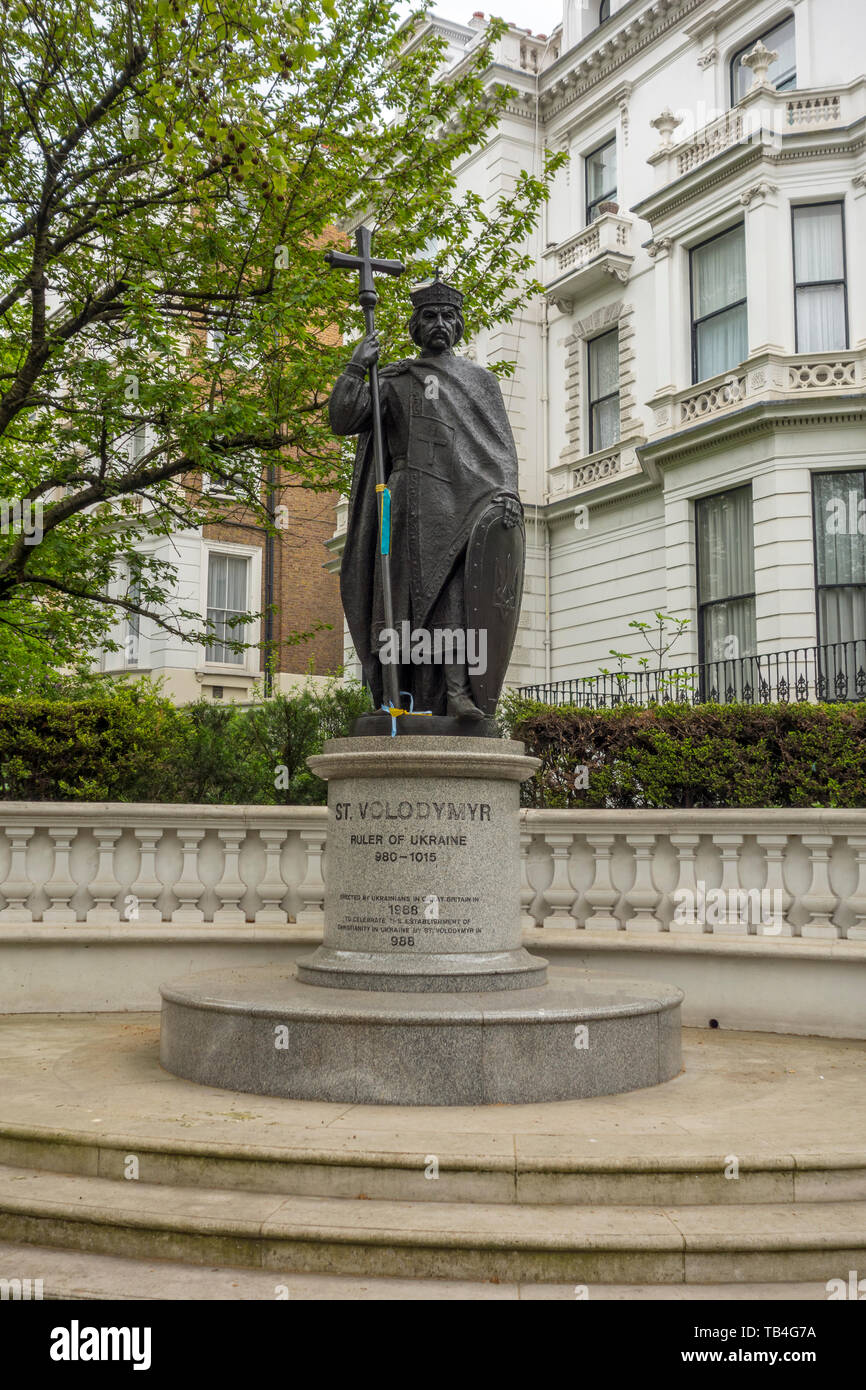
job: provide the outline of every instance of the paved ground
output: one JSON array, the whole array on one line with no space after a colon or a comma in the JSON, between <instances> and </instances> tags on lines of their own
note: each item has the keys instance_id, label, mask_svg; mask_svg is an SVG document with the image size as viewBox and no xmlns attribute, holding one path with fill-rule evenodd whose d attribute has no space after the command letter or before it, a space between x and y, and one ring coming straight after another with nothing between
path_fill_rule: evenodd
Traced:
<instances>
[{"instance_id":1,"label":"paved ground","mask_svg":"<svg viewBox=\"0 0 866 1390\"><path fill-rule=\"evenodd\" d=\"M626 1285L593 1285L591 1289L570 1284L482 1283L461 1280L387 1279L318 1275L276 1275L272 1272L180 1265L165 1261L136 1261L69 1250L14 1246L0 1242L0 1278L44 1279L44 1299L81 1300L112 1300L122 1294L124 1300L305 1301L577 1301L578 1297L593 1301L826 1301L826 1284Z\"/></svg>"},{"instance_id":2,"label":"paved ground","mask_svg":"<svg viewBox=\"0 0 866 1390\"><path fill-rule=\"evenodd\" d=\"M866 1152L866 1042L693 1030L684 1031L684 1072L670 1083L631 1094L541 1105L431 1108L343 1105L264 1098L203 1087L168 1075L158 1064L158 1015L0 1016L0 1124L110 1137L191 1141L235 1148L397 1153L420 1149L513 1161L514 1154L565 1154L598 1162L606 1158L708 1155L851 1155L860 1165Z\"/></svg>"},{"instance_id":3,"label":"paved ground","mask_svg":"<svg viewBox=\"0 0 866 1390\"><path fill-rule=\"evenodd\" d=\"M56 1204L68 1188L70 1217L91 1191L110 1213L135 1199L163 1210L220 1202L239 1220L246 1205L327 1209L319 1197L285 1198L247 1191L244 1173L261 1173L261 1159L292 1159L290 1194L306 1172L344 1173L363 1163L365 1195L382 1182L385 1200L337 1204L340 1219L381 1221L384 1209L408 1212L425 1228L487 1221L513 1229L540 1225L616 1228L627 1246L658 1224L711 1227L720 1250L737 1231L739 1244L780 1248L796 1227L809 1226L808 1248L842 1245L864 1216L866 1042L712 1031L684 1031L684 1071L670 1083L627 1095L539 1105L425 1109L308 1103L250 1096L191 1084L164 1072L158 1061L158 1015L0 1015L0 1136L9 1209L25 1198L27 1183ZM554 1284L304 1273L274 1274L263 1269L199 1266L93 1251L0 1243L0 1279L44 1279L46 1299L352 1300L726 1300L825 1300L826 1282L794 1283L781 1280L816 1279L812 1269L791 1264L789 1274L753 1274L779 1283L740 1282L645 1284ZM199 1181L165 1171L162 1188L118 1182L118 1163L135 1148L204 1161ZM617 1207L616 1182L656 1182L661 1169L686 1174L670 1212L649 1205ZM234 1191L217 1191L212 1162L241 1160ZM721 1169L734 1154L752 1173L747 1184L721 1183ZM440 1184L421 1183L425 1161L433 1153L444 1167ZM531 1195L534 1183L564 1182L556 1195ZM515 1173L524 1185L516 1207L483 1205L513 1201ZM701 1196L697 1187L711 1172L716 1196ZM685 1279L729 1277L701 1271ZM89 1159L79 1167L82 1139ZM578 1206L534 1205L560 1201Z\"/></svg>"}]
</instances>

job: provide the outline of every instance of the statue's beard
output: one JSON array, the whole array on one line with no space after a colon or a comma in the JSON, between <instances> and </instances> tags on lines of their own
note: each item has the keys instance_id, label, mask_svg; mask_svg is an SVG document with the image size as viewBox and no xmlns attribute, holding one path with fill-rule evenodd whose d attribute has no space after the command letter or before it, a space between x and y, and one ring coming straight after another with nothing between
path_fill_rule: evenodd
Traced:
<instances>
[{"instance_id":1,"label":"statue's beard","mask_svg":"<svg viewBox=\"0 0 866 1390\"><path fill-rule=\"evenodd\" d=\"M454 338L453 333L448 330L441 331L427 335L422 346L431 351L444 351L449 349L453 346Z\"/></svg>"}]
</instances>

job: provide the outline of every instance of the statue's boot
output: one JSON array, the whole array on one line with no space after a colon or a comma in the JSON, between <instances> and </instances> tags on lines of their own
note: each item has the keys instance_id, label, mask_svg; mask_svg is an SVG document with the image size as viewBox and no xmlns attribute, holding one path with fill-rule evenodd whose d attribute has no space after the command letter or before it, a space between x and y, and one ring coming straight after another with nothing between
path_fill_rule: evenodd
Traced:
<instances>
[{"instance_id":1,"label":"statue's boot","mask_svg":"<svg viewBox=\"0 0 866 1390\"><path fill-rule=\"evenodd\" d=\"M475 720L481 720L485 718L484 712L474 703L469 686L466 668L462 666L446 665L444 669L447 699L447 715L454 717Z\"/></svg>"}]
</instances>

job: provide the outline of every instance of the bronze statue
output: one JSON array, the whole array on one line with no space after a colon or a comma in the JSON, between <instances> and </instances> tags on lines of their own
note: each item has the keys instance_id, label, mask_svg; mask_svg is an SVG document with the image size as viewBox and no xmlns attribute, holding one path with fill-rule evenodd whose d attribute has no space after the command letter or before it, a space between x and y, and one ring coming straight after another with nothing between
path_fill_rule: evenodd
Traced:
<instances>
[{"instance_id":1,"label":"bronze statue","mask_svg":"<svg viewBox=\"0 0 866 1390\"><path fill-rule=\"evenodd\" d=\"M523 510L519 499L516 449L496 375L453 351L463 334L462 293L438 280L414 290L409 331L421 352L376 372L380 348L370 307L367 332L335 385L329 404L330 425L338 436L359 435L350 499L348 527L341 569L341 595L352 639L380 715L365 718L358 732L383 732L383 719L397 732L494 734L493 715L514 641L521 598L524 561ZM369 235L359 243L360 260L331 254L332 264L357 264L363 273L369 266L394 273L398 263L369 261ZM381 432L375 429L375 396L379 397ZM381 448L381 482L376 481L377 446ZM392 720L391 711L412 711Z\"/></svg>"}]
</instances>

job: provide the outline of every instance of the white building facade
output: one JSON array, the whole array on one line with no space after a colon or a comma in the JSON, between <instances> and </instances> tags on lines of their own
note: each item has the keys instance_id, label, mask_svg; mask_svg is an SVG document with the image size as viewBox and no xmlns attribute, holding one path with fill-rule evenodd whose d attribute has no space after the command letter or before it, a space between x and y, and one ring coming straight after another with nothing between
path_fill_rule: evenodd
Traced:
<instances>
[{"instance_id":1,"label":"white building facade","mask_svg":"<svg viewBox=\"0 0 866 1390\"><path fill-rule=\"evenodd\" d=\"M518 446L527 528L528 564L521 627L509 677L511 685L551 685L617 668L616 651L629 671L650 652L630 624L662 611L690 620L664 664L701 666L689 688L702 696L804 694L866 695L866 594L866 5L857 0L564 0L563 25L548 37L510 29L486 78L516 90L493 140L462 167L459 181L492 199L508 189L519 169L540 169L542 147L567 151L533 248L545 294L516 321L467 345L480 362L512 357L518 370L503 388ZM478 15L466 26L432 19L458 64L484 24Z\"/></svg>"}]
</instances>

